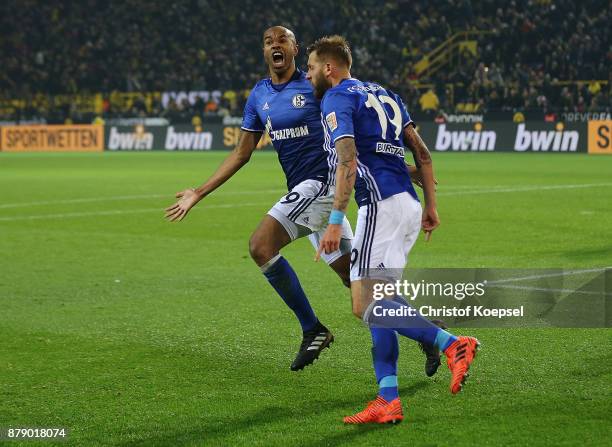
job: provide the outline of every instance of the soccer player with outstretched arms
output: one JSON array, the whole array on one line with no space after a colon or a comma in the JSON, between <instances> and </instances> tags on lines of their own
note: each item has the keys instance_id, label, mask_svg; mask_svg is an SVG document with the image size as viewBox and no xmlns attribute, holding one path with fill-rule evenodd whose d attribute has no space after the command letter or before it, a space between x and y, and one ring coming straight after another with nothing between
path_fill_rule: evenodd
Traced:
<instances>
[{"instance_id":1,"label":"soccer player with outstretched arms","mask_svg":"<svg viewBox=\"0 0 612 447\"><path fill-rule=\"evenodd\" d=\"M314 97L311 86L303 72L296 68L295 63L298 48L293 31L276 25L266 30L263 36L263 54L271 77L259 81L252 90L246 104L239 142L210 178L199 187L182 191L176 194L178 201L166 209L166 217L172 221L181 221L190 209L228 180L249 161L264 131L268 132L286 178L288 191L268 212L250 238L249 248L251 256L271 285L299 320L303 333L302 343L290 370L300 370L312 363L333 340L333 335L319 320L311 306L296 274L289 263L279 252L295 239L307 236L316 249L327 223L333 201L336 155L324 134L320 110L320 101ZM350 251L353 234L348 220L344 217L339 224L339 241L336 249L321 256L336 273L349 288ZM426 371L429 376L435 373L440 362L439 351L430 345L422 345L427 356ZM418 183L419 173L413 166L414 180Z\"/></svg>"},{"instance_id":2,"label":"soccer player with outstretched arms","mask_svg":"<svg viewBox=\"0 0 612 447\"><path fill-rule=\"evenodd\" d=\"M335 197L327 228L320 242L317 257L331 253L338 249L346 210L354 189L359 210L353 243L350 275L353 313L369 326L373 342L372 357L380 393L362 412L344 418L345 423L351 424L399 422L404 418L397 383L398 334L435 347L444 352L452 376L450 390L454 395L460 391L479 344L474 337L456 337L424 318L396 292L381 299L374 299L374 289L383 290L378 286L401 279L407 257L422 227L428 239L439 224L436 202L432 161L428 150L418 133L400 97L377 84L352 78L350 72L352 58L349 46L344 37L332 36L319 39L308 50L308 76L317 98L322 98L321 107L326 133L336 148L337 160ZM404 160L405 147L409 149L421 171L425 202L423 211Z\"/></svg>"}]
</instances>

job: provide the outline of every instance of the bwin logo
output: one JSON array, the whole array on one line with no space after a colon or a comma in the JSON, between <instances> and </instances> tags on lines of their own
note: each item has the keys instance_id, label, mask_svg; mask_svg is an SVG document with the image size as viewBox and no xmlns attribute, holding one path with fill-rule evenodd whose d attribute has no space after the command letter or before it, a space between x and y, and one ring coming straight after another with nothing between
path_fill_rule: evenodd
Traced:
<instances>
[{"instance_id":1,"label":"bwin logo","mask_svg":"<svg viewBox=\"0 0 612 447\"><path fill-rule=\"evenodd\" d=\"M295 94L292 99L292 103L293 107L297 108L301 108L305 106L306 102L305 96L301 94Z\"/></svg>"},{"instance_id":2,"label":"bwin logo","mask_svg":"<svg viewBox=\"0 0 612 447\"><path fill-rule=\"evenodd\" d=\"M555 131L541 130L537 130L533 131L527 130L525 124L519 124L517 130L515 141L514 150L522 152L530 150L531 151L576 151L579 139L579 135L577 131L565 131L562 123L557 123Z\"/></svg>"},{"instance_id":3,"label":"bwin logo","mask_svg":"<svg viewBox=\"0 0 612 447\"><path fill-rule=\"evenodd\" d=\"M142 132L119 132L116 127L112 126L108 138L108 150L152 150L154 139L153 133L148 132L144 132L144 127Z\"/></svg>"},{"instance_id":4,"label":"bwin logo","mask_svg":"<svg viewBox=\"0 0 612 447\"><path fill-rule=\"evenodd\" d=\"M475 131L451 131L447 129L445 124L441 124L438 128L438 132L435 145L435 150L440 151L445 151L449 150L456 151L494 151L497 134L493 131L482 131L482 126L477 123Z\"/></svg>"}]
</instances>

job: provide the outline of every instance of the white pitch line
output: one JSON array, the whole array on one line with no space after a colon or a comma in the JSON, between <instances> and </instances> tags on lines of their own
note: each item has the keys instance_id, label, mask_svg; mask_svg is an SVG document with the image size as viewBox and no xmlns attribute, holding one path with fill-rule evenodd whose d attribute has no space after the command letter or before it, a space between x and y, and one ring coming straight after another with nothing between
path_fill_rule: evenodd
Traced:
<instances>
[{"instance_id":1,"label":"white pitch line","mask_svg":"<svg viewBox=\"0 0 612 447\"><path fill-rule=\"evenodd\" d=\"M0 205L0 209L45 205L65 204L88 203L110 201L117 201L143 199L164 198L172 199L171 195L167 194L156 194L152 195L134 195L88 198L59 200L22 203L4 204ZM544 186L546 185L515 188L493 189L497 187L469 191L441 192L436 195L440 196L446 196L499 193L507 193L527 191L585 188L607 186L612 186L612 183L598 183L596 184L556 185ZM249 191L219 192L214 195L255 195L265 193L277 193L281 194L286 191L276 190L261 190L257 191ZM48 214L49 218L72 217L78 217L82 215L110 215L117 214L117 212L96 212L97 214L70 213L56 214ZM37 216L20 216L0 217L0 221L6 221L36 219L43 219L44 215ZM215 207L227 207L222 204Z\"/></svg>"},{"instance_id":2,"label":"white pitch line","mask_svg":"<svg viewBox=\"0 0 612 447\"><path fill-rule=\"evenodd\" d=\"M163 213L163 208L147 208L145 209L117 210L82 212L65 213L21 216L0 217L0 222L16 221L21 220L59 219L77 217L105 216L112 215L132 214L154 212ZM201 209L222 208L238 208L248 206L262 206L269 203L241 203L240 205L230 204L209 205Z\"/></svg>"},{"instance_id":3,"label":"white pitch line","mask_svg":"<svg viewBox=\"0 0 612 447\"><path fill-rule=\"evenodd\" d=\"M564 272L545 274L503 279L494 281L488 281L487 285L495 284L493 285L510 282L515 282L536 279L551 278L549 277L568 276L575 275L585 273L590 273L601 272L612 268L612 267L602 267L598 268L579 270L573 270Z\"/></svg>"},{"instance_id":4,"label":"white pitch line","mask_svg":"<svg viewBox=\"0 0 612 447\"><path fill-rule=\"evenodd\" d=\"M167 197L171 197L167 194L163 195L156 194L154 195L136 195L116 196L92 198L70 199L45 201L18 203L4 204L0 205L0 209L25 207L46 205L67 204L92 203L95 202L116 201L140 199L145 199Z\"/></svg>"},{"instance_id":5,"label":"white pitch line","mask_svg":"<svg viewBox=\"0 0 612 447\"><path fill-rule=\"evenodd\" d=\"M149 194L147 195L131 195L100 197L41 201L18 203L0 204L0 209L17 208L36 206L63 204L73 204L131 200L165 198L173 199L172 194ZM473 194L506 193L543 190L572 189L606 186L612 186L612 183L600 183L596 184L555 185L535 185L517 188L497 187L491 187L469 190L442 192L437 193L438 196L467 195ZM215 196L224 195L252 195L274 193L282 194L287 191L275 189L275 190L235 191L220 191L215 193ZM461 185L464 189L467 185Z\"/></svg>"},{"instance_id":6,"label":"white pitch line","mask_svg":"<svg viewBox=\"0 0 612 447\"><path fill-rule=\"evenodd\" d=\"M612 183L597 183L595 184L584 184L562 185L536 185L524 187L496 189L492 188L482 189L467 191L441 192L436 194L438 196L448 196L461 195L482 194L507 193L534 191L560 190L567 189L574 189L598 187L612 186Z\"/></svg>"},{"instance_id":7,"label":"white pitch line","mask_svg":"<svg viewBox=\"0 0 612 447\"><path fill-rule=\"evenodd\" d=\"M20 203L0 204L0 209L15 208L46 205L67 204L92 203L99 202L133 200L145 199L166 198L170 200L174 199L173 194L149 194L147 195L133 195L115 196L73 199L68 199ZM272 193L282 194L284 190L255 190L253 191L222 191L215 193L215 196L222 195L252 195Z\"/></svg>"}]
</instances>

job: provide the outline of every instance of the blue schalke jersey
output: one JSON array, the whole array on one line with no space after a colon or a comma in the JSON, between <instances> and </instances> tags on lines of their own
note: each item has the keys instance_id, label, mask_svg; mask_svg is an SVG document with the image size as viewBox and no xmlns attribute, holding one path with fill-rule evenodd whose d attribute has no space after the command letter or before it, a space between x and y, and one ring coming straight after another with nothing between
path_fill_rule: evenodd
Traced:
<instances>
[{"instance_id":1,"label":"blue schalke jersey","mask_svg":"<svg viewBox=\"0 0 612 447\"><path fill-rule=\"evenodd\" d=\"M320 101L315 98L311 86L304 73L297 69L290 81L284 84L272 84L270 77L259 81L252 90L245 106L242 125L243 130L253 132L268 132L287 180L287 186L289 190L304 180L313 179L333 185L336 159L335 152L325 137L320 110Z\"/></svg>"},{"instance_id":2,"label":"blue schalke jersey","mask_svg":"<svg viewBox=\"0 0 612 447\"><path fill-rule=\"evenodd\" d=\"M334 143L342 137L354 137L358 161L358 175L355 185L355 198L359 206L382 200L398 193L408 192L418 201L418 197L411 182L408 169L404 160L405 146L403 134L404 128L413 123L400 97L377 84L352 78L343 80L336 86L327 91L322 100L321 107L326 125L325 131L330 133Z\"/></svg>"}]
</instances>

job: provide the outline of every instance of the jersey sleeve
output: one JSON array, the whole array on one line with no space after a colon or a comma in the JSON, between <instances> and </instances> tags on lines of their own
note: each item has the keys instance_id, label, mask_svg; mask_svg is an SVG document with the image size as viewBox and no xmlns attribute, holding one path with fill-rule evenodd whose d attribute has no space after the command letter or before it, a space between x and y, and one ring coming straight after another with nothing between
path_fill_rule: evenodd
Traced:
<instances>
[{"instance_id":1,"label":"jersey sleeve","mask_svg":"<svg viewBox=\"0 0 612 447\"><path fill-rule=\"evenodd\" d=\"M408 112L406 107L400 96L394 93L394 95L399 106L402 117L402 127L404 128L408 126L409 124L413 124L414 126L414 123Z\"/></svg>"},{"instance_id":2,"label":"jersey sleeve","mask_svg":"<svg viewBox=\"0 0 612 447\"><path fill-rule=\"evenodd\" d=\"M250 94L247 100L244 110L242 124L241 129L246 131L255 132L264 132L264 126L259 117L257 113L257 108L255 102L255 89L253 89Z\"/></svg>"},{"instance_id":3,"label":"jersey sleeve","mask_svg":"<svg viewBox=\"0 0 612 447\"><path fill-rule=\"evenodd\" d=\"M322 104L322 111L326 124L330 131L334 143L339 139L345 137L350 137L354 138L354 124L353 117L355 109L355 103L352 97L345 94L332 93L331 95L326 96Z\"/></svg>"}]
</instances>

